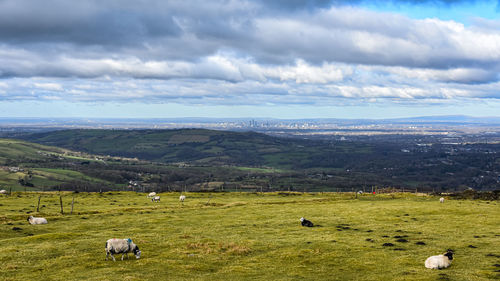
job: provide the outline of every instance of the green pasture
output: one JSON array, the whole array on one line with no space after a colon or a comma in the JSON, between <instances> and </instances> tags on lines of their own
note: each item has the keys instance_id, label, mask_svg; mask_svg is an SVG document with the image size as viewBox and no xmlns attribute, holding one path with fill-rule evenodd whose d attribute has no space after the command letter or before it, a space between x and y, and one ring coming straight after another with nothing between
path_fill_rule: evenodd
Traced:
<instances>
[{"instance_id":1,"label":"green pasture","mask_svg":"<svg viewBox=\"0 0 500 281\"><path fill-rule=\"evenodd\" d=\"M161 202L153 203L142 193L123 192L89 193L56 193L16 192L10 195L0 195L0 279L5 280L492 280L500 278L500 204L495 201L447 200L441 205L436 197L410 194L361 195L328 193L187 193L185 203L178 202L179 193L161 193ZM142 249L142 259L136 260L131 254L129 260L106 261L104 249L106 240L111 238L131 238ZM448 248L455 250L455 258L450 268L442 270L432 270L424 268L424 261L429 256L443 253ZM26 220L28 214L47 217L48 225L29 225ZM311 228L301 227L298 219L303 216L321 226ZM35 213L39 195L41 197L39 213ZM60 213L60 194L62 198L64 215ZM73 214L70 214L73 197L74 201ZM394 246L382 246L388 242Z\"/></svg>"}]
</instances>

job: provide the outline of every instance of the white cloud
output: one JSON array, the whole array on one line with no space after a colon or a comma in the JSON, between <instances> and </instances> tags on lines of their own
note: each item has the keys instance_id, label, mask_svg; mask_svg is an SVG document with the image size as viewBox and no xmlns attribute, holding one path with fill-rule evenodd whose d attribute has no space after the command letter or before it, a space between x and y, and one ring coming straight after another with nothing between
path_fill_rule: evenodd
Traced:
<instances>
[{"instance_id":1,"label":"white cloud","mask_svg":"<svg viewBox=\"0 0 500 281\"><path fill-rule=\"evenodd\" d=\"M4 10L0 11L0 86L3 92L1 99L59 99L71 101L124 101L157 102L174 101L187 104L336 104L340 101L367 102L386 101L429 102L459 99L499 99L498 84L500 68L500 32L497 21L478 19L471 25L436 19L412 19L405 16L346 6L307 10L288 10L275 14L267 11L263 3L249 1L154 2L155 6L142 7L135 2L109 2L98 5L92 1L78 4L83 12L72 21L73 12L64 16L42 6L36 19L37 11L11 7L16 1L3 1L0 5ZM127 21L120 21L124 17L116 8L123 3L122 10L127 12ZM18 24L17 33L11 29Z\"/></svg>"},{"instance_id":2,"label":"white cloud","mask_svg":"<svg viewBox=\"0 0 500 281\"><path fill-rule=\"evenodd\" d=\"M35 88L44 90L53 91L63 91L63 87L59 84L55 83L35 83L33 84Z\"/></svg>"}]
</instances>

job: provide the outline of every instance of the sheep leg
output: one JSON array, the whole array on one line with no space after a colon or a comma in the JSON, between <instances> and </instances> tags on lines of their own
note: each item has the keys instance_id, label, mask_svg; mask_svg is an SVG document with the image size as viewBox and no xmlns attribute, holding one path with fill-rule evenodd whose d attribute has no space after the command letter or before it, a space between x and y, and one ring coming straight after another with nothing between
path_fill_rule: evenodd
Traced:
<instances>
[{"instance_id":1,"label":"sheep leg","mask_svg":"<svg viewBox=\"0 0 500 281\"><path fill-rule=\"evenodd\" d=\"M123 262L124 257L124 253L122 253L121 261L122 260Z\"/></svg>"},{"instance_id":2,"label":"sheep leg","mask_svg":"<svg viewBox=\"0 0 500 281\"><path fill-rule=\"evenodd\" d=\"M110 253L111 256L114 262L116 261L114 256L113 253Z\"/></svg>"}]
</instances>

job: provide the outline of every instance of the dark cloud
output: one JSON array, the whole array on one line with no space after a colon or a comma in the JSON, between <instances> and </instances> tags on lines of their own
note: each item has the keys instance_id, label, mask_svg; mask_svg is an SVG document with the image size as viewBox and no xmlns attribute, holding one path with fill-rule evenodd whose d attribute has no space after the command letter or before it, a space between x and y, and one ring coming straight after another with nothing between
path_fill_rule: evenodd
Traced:
<instances>
[{"instance_id":1,"label":"dark cloud","mask_svg":"<svg viewBox=\"0 0 500 281\"><path fill-rule=\"evenodd\" d=\"M94 1L69 1L51 0L45 1L8 0L0 2L0 37L3 42L19 43L34 42L69 42L77 44L93 44L102 45L111 44L115 45L139 43L157 37L179 36L182 32L173 19L173 15L169 13L164 13L160 10L156 11L141 8L140 5L133 6L127 5L116 7L112 4L107 6Z\"/></svg>"}]
</instances>

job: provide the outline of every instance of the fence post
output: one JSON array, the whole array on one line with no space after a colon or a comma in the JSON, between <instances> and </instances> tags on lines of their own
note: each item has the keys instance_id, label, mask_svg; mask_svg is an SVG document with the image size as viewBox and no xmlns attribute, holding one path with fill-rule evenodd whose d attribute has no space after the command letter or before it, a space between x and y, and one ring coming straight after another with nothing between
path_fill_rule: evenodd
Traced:
<instances>
[{"instance_id":1,"label":"fence post","mask_svg":"<svg viewBox=\"0 0 500 281\"><path fill-rule=\"evenodd\" d=\"M39 212L39 208L41 197L41 195L39 195L37 207L36 211Z\"/></svg>"},{"instance_id":2,"label":"fence post","mask_svg":"<svg viewBox=\"0 0 500 281\"><path fill-rule=\"evenodd\" d=\"M61 214L63 214L63 207L62 196L60 196L60 202Z\"/></svg>"},{"instance_id":3,"label":"fence post","mask_svg":"<svg viewBox=\"0 0 500 281\"><path fill-rule=\"evenodd\" d=\"M71 216L73 212L74 200L74 195L72 199L71 210L70 214Z\"/></svg>"}]
</instances>

